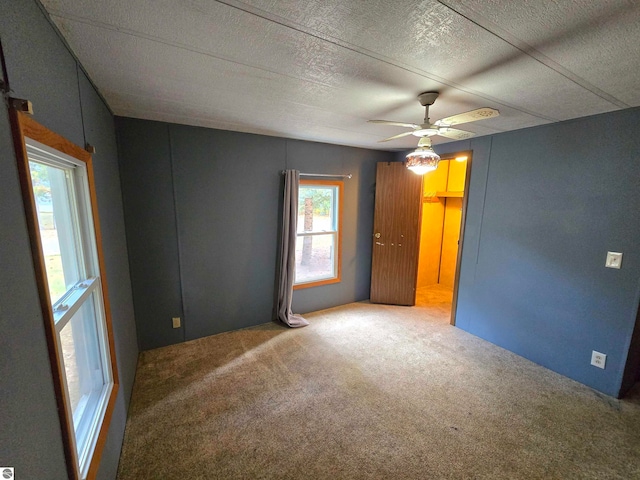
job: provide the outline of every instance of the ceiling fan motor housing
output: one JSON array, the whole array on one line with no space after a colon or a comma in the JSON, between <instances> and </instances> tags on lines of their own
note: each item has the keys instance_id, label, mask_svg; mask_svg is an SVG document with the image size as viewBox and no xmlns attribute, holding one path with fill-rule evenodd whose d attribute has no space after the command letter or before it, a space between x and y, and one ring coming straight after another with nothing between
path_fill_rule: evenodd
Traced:
<instances>
[{"instance_id":1,"label":"ceiling fan motor housing","mask_svg":"<svg viewBox=\"0 0 640 480\"><path fill-rule=\"evenodd\" d=\"M437 126L433 125L425 125L427 124L421 126L426 128L421 128L410 133L415 136L418 137L430 136L437 135L441 129Z\"/></svg>"},{"instance_id":2,"label":"ceiling fan motor housing","mask_svg":"<svg viewBox=\"0 0 640 480\"><path fill-rule=\"evenodd\" d=\"M432 105L435 101L438 98L439 94L438 92L424 92L424 93L419 94L418 99L421 105L424 106Z\"/></svg>"}]
</instances>

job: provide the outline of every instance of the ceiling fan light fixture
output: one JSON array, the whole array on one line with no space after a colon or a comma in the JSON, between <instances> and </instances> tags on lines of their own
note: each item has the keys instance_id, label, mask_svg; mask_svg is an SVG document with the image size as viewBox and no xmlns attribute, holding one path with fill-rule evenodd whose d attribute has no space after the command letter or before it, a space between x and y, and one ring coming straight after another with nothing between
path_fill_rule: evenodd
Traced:
<instances>
[{"instance_id":1,"label":"ceiling fan light fixture","mask_svg":"<svg viewBox=\"0 0 640 480\"><path fill-rule=\"evenodd\" d=\"M427 144L421 139L418 148L414 151L406 155L406 167L413 172L419 175L423 175L430 171L436 170L441 157L435 153L429 144Z\"/></svg>"}]
</instances>

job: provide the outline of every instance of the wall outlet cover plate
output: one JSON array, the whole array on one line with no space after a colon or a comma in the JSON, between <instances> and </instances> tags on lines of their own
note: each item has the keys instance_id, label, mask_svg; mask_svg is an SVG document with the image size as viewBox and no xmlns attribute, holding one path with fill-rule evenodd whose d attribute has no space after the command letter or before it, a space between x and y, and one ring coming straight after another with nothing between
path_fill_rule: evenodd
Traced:
<instances>
[{"instance_id":1,"label":"wall outlet cover plate","mask_svg":"<svg viewBox=\"0 0 640 480\"><path fill-rule=\"evenodd\" d=\"M621 268L622 256L623 254L619 252L607 252L607 256L605 266L609 268L619 269Z\"/></svg>"},{"instance_id":2,"label":"wall outlet cover plate","mask_svg":"<svg viewBox=\"0 0 640 480\"><path fill-rule=\"evenodd\" d=\"M592 351L591 364L592 365L599 368L604 369L606 364L606 359L607 355L603 353L595 351Z\"/></svg>"}]
</instances>

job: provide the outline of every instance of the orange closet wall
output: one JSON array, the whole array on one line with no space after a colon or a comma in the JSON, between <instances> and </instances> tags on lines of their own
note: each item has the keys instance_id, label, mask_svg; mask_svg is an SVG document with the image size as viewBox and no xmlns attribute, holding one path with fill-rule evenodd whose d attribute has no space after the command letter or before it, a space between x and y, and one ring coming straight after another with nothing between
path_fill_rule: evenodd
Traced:
<instances>
[{"instance_id":1,"label":"orange closet wall","mask_svg":"<svg viewBox=\"0 0 640 480\"><path fill-rule=\"evenodd\" d=\"M438 169L423 176L423 202L418 279L417 288L440 283L439 284L453 288L457 256L461 217L462 199L464 188L466 169L466 161L462 162L444 160L439 162Z\"/></svg>"}]
</instances>

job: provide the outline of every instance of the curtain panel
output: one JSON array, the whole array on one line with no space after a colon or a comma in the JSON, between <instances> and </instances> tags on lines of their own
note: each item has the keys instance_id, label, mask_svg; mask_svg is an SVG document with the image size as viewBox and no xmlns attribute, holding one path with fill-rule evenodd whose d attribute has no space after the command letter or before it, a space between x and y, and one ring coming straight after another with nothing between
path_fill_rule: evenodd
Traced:
<instances>
[{"instance_id":1,"label":"curtain panel","mask_svg":"<svg viewBox=\"0 0 640 480\"><path fill-rule=\"evenodd\" d=\"M298 209L299 178L300 173L296 170L285 170L284 195L280 252L280 263L278 288L277 309L278 319L285 324L293 328L309 325L308 321L301 316L292 312L291 308L295 275L295 256Z\"/></svg>"}]
</instances>

